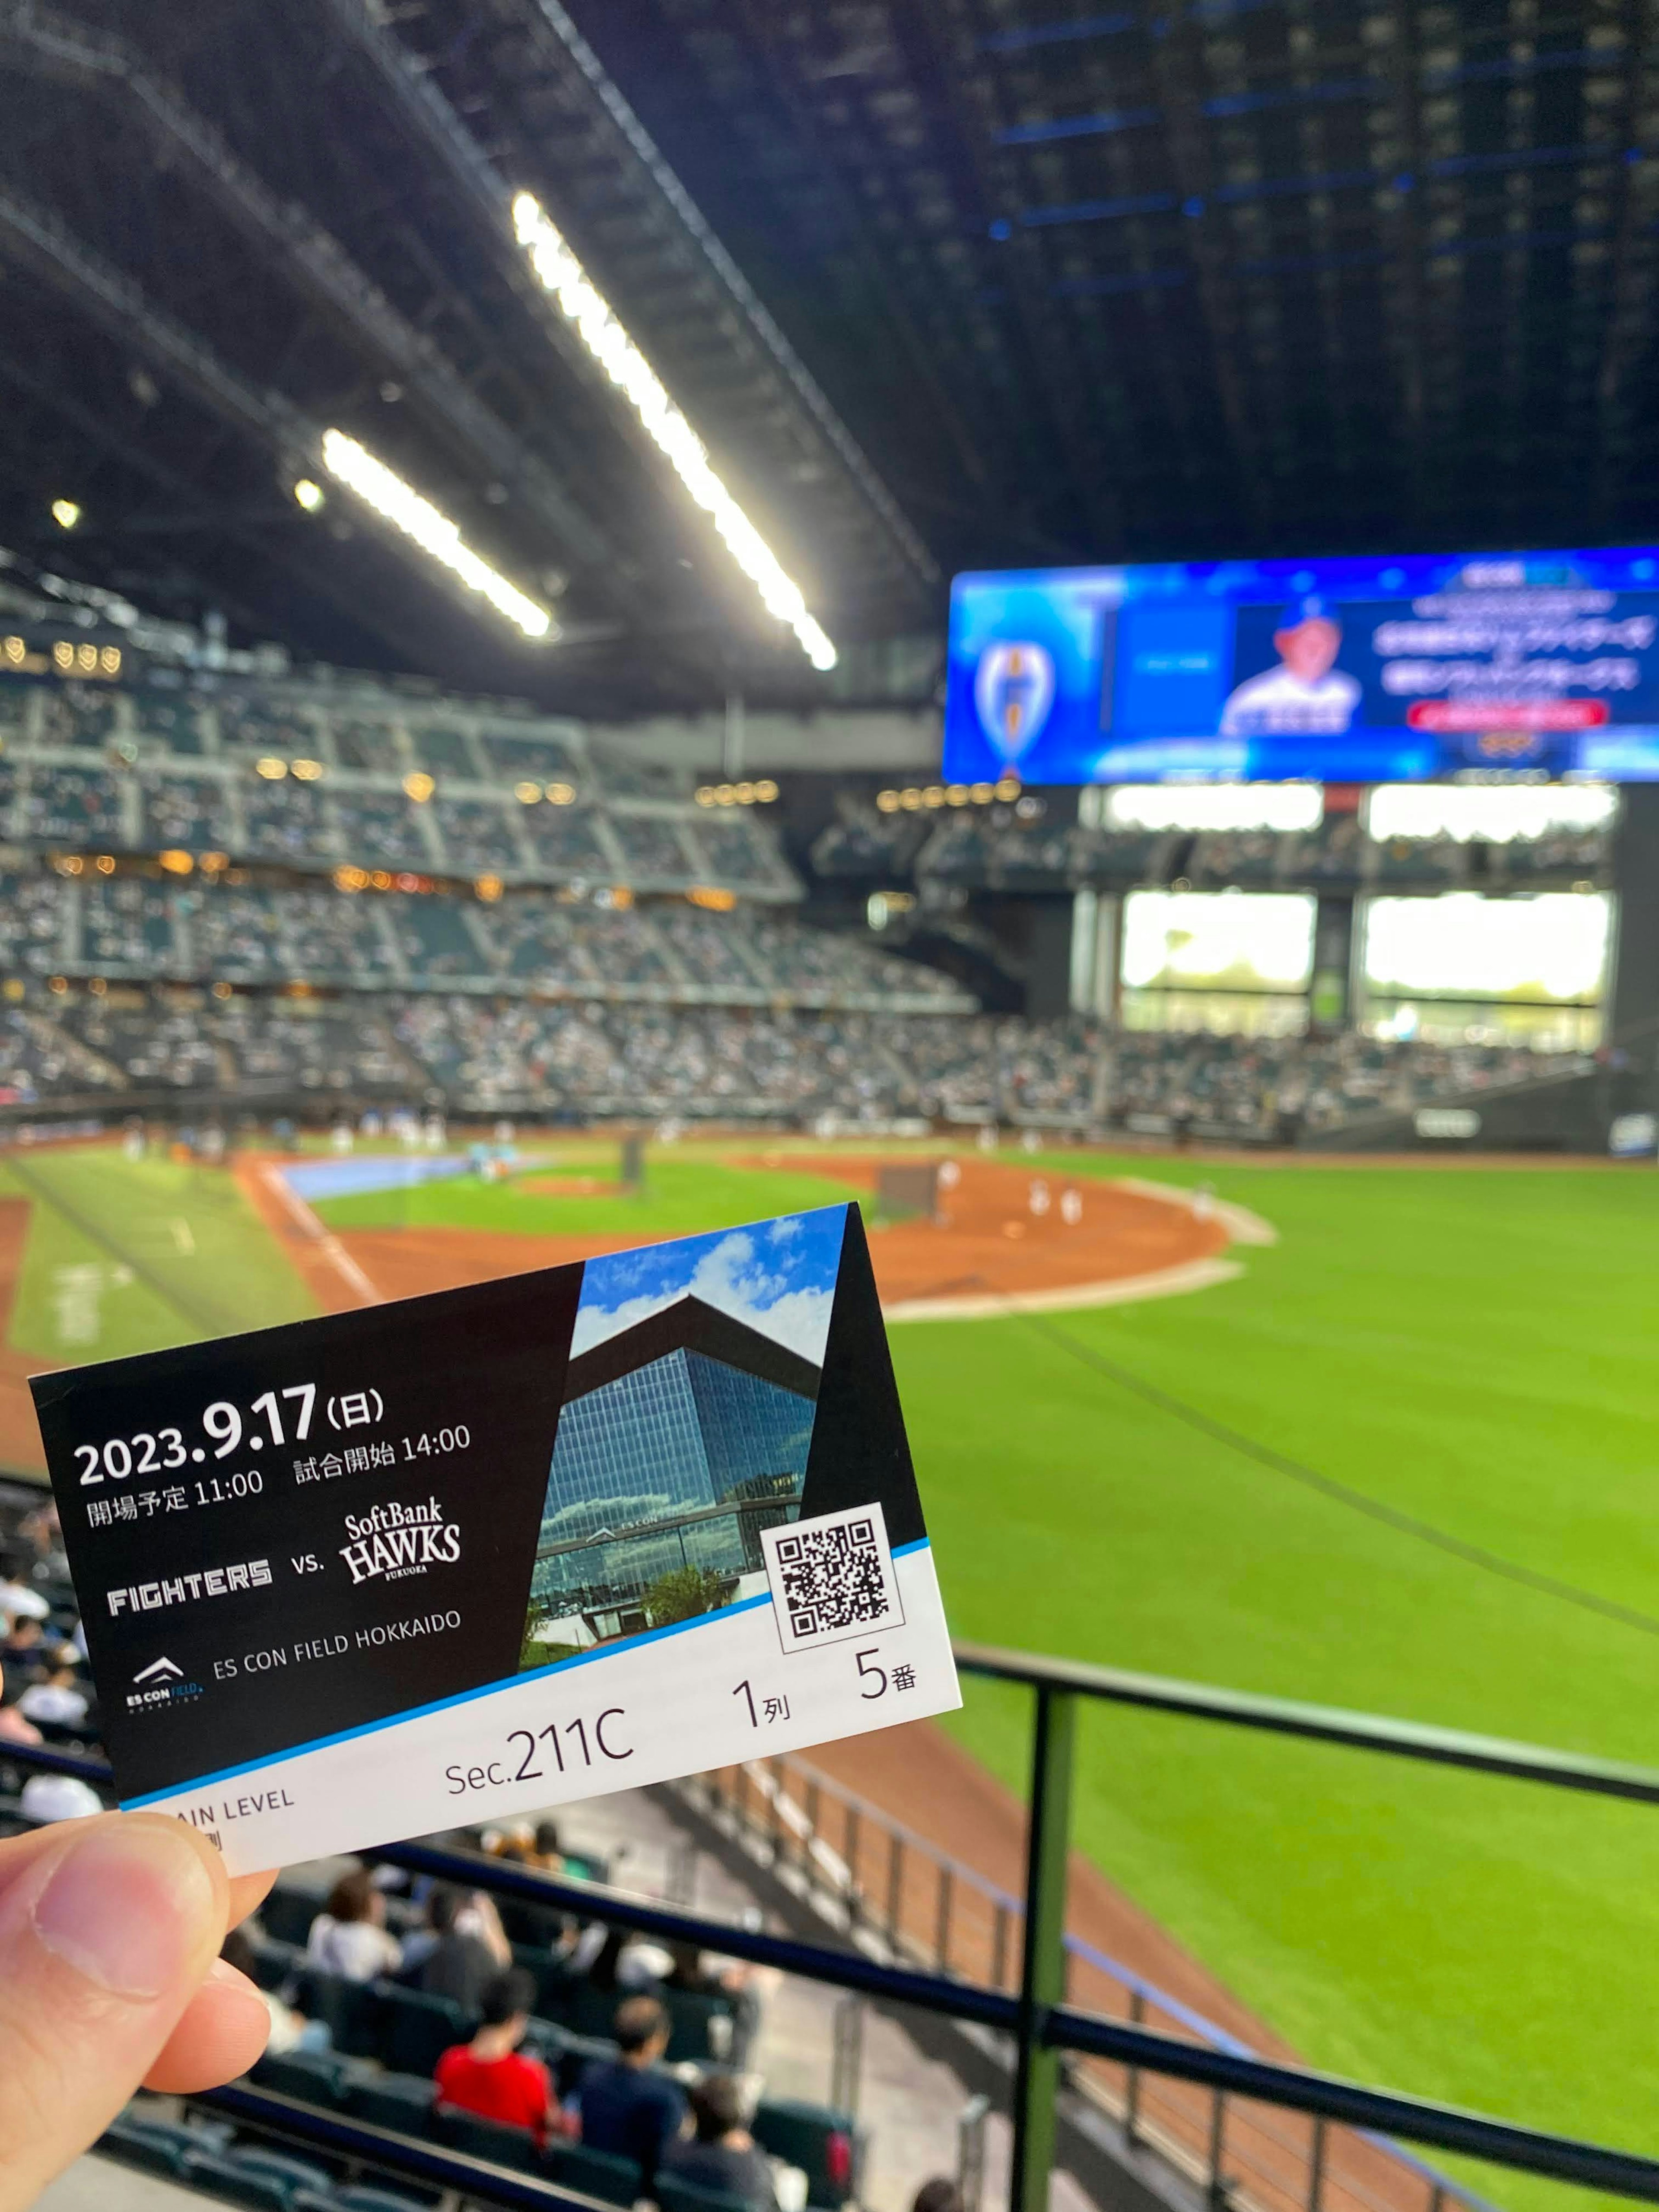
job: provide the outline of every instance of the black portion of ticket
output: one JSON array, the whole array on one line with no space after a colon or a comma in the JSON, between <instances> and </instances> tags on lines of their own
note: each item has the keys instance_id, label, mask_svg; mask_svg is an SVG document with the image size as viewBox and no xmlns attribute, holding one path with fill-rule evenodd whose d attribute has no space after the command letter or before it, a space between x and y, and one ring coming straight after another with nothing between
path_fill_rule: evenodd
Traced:
<instances>
[{"instance_id":1,"label":"black portion of ticket","mask_svg":"<svg viewBox=\"0 0 1659 2212\"><path fill-rule=\"evenodd\" d=\"M137 1796L512 1674L516 1668L583 1269L576 1265L36 1378L32 1383L100 1693L108 1748L125 1796Z\"/></svg>"}]
</instances>

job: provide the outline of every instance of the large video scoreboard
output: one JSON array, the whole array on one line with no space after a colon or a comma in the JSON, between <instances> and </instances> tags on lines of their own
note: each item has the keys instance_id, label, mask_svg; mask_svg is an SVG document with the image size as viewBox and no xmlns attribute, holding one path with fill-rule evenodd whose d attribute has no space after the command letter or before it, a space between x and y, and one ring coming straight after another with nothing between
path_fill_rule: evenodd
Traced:
<instances>
[{"instance_id":1,"label":"large video scoreboard","mask_svg":"<svg viewBox=\"0 0 1659 2212\"><path fill-rule=\"evenodd\" d=\"M1498 555L1424 556L976 573L957 576L952 588L944 773L951 782L980 782L1011 769L1030 783L1154 782L1176 779L1304 779L1348 782L1412 781L1475 769L1544 772L1620 781L1659 780L1659 549L1630 548Z\"/></svg>"}]
</instances>

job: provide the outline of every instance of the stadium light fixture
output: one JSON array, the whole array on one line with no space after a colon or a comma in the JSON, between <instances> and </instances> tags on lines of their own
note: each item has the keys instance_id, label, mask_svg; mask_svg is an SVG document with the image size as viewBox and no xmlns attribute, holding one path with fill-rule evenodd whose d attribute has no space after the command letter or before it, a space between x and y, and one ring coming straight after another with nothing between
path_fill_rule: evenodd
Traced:
<instances>
[{"instance_id":1,"label":"stadium light fixture","mask_svg":"<svg viewBox=\"0 0 1659 2212\"><path fill-rule=\"evenodd\" d=\"M631 404L647 434L668 459L694 500L708 514L742 571L755 585L768 611L789 626L813 667L827 672L838 663L836 647L807 608L805 598L713 468L705 447L533 194L521 191L512 203L515 232L538 277L592 356Z\"/></svg>"},{"instance_id":2,"label":"stadium light fixture","mask_svg":"<svg viewBox=\"0 0 1659 2212\"><path fill-rule=\"evenodd\" d=\"M295 482L292 488L295 501L307 513L316 513L325 504L325 496L320 486L309 477L302 477Z\"/></svg>"},{"instance_id":3,"label":"stadium light fixture","mask_svg":"<svg viewBox=\"0 0 1659 2212\"><path fill-rule=\"evenodd\" d=\"M324 434L321 454L328 471L383 518L483 598L527 638L542 639L557 633L550 611L527 597L465 544L456 524L353 438L332 428Z\"/></svg>"},{"instance_id":4,"label":"stadium light fixture","mask_svg":"<svg viewBox=\"0 0 1659 2212\"><path fill-rule=\"evenodd\" d=\"M72 531L82 519L82 510L78 503L67 498L58 498L52 502L50 512L57 525L65 532Z\"/></svg>"}]
</instances>

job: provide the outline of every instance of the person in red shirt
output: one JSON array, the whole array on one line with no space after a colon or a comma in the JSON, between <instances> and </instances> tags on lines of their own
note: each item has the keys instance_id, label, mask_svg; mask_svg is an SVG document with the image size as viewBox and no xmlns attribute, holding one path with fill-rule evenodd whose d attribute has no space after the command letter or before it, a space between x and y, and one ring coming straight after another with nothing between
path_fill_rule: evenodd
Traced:
<instances>
[{"instance_id":1,"label":"person in red shirt","mask_svg":"<svg viewBox=\"0 0 1659 2212\"><path fill-rule=\"evenodd\" d=\"M481 2025L469 2044L454 2045L442 2054L434 2070L441 2103L483 2118L532 2130L539 2145L550 2132L567 2132L545 2066L517 2049L526 2030L536 1992L532 1976L517 1967L495 1976L483 1992Z\"/></svg>"}]
</instances>

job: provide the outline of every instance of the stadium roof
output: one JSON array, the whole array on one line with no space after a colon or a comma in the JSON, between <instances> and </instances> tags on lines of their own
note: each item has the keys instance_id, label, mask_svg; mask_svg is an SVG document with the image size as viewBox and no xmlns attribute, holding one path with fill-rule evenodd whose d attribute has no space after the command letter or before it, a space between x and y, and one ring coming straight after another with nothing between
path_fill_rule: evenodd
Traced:
<instances>
[{"instance_id":1,"label":"stadium roof","mask_svg":"<svg viewBox=\"0 0 1659 2212\"><path fill-rule=\"evenodd\" d=\"M237 0L160 9L132 0L0 1L0 539L167 613L220 606L242 636L584 710L662 712L743 693L781 705L872 697L927 681L900 641L939 629L945 575L960 565L1574 541L1649 535L1655 522L1652 295L1659 191L1650 0ZM627 390L631 372L532 265L513 201L527 191L572 252L689 420L762 551L732 557ZM319 465L323 430L343 431L426 495L559 638L538 646L449 583ZM801 644L816 623L840 652L826 674ZM292 495L301 477L322 482L327 504L307 514ZM67 538L49 514L60 497L82 510Z\"/></svg>"}]
</instances>

